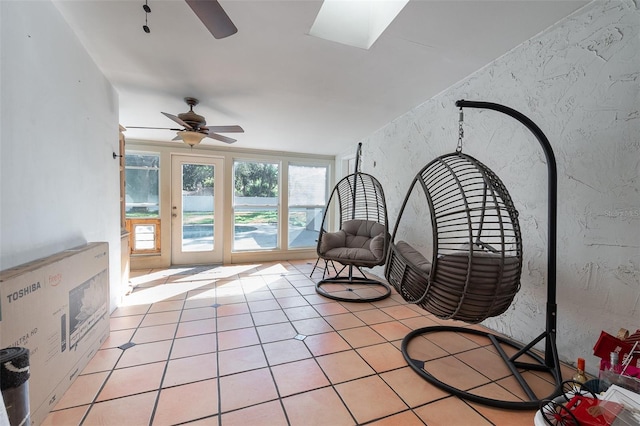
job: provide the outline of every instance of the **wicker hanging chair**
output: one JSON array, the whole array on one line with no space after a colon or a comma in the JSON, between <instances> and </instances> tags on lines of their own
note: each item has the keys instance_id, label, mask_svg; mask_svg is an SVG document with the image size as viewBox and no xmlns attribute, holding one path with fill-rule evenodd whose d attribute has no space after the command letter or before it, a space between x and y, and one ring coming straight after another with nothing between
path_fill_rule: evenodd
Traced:
<instances>
[{"instance_id":1,"label":"wicker hanging chair","mask_svg":"<svg viewBox=\"0 0 640 426\"><path fill-rule=\"evenodd\" d=\"M500 315L508 308L519 289L522 264L522 244L517 212L505 187L499 178L481 162L461 152L455 152L437 158L425 166L415 177L402 205L392 238L385 274L386 278L407 301L417 304L442 319L454 319L472 323L478 323L489 317ZM426 196L430 212L434 246L432 259L428 260L405 241L396 241L396 236L403 212L415 185L420 185Z\"/></svg>"},{"instance_id":2,"label":"wicker hanging chair","mask_svg":"<svg viewBox=\"0 0 640 426\"><path fill-rule=\"evenodd\" d=\"M517 212L510 196L501 180L481 162L462 152L463 126L463 107L493 110L510 116L528 128L543 148L547 160L548 178L548 208L547 293L545 330L526 345L487 330L451 325L428 326L413 330L402 340L401 351L410 368L434 385L461 398L487 405L508 409L537 409L543 401L556 397L562 390L562 377L556 342L556 255L557 171L552 147L541 129L530 119L514 109L495 103L459 100L455 103L460 109L459 136L456 152L439 157L427 164L415 177L401 207L391 239L385 273L387 279L405 300L418 305L440 318L476 323L501 314L507 310L519 289L522 266L522 244ZM495 399L455 385L454 377L428 367L428 359L420 348L424 338L431 338L439 333L445 341L451 333L490 343L511 374L505 377L518 383L525 398ZM421 193L426 196L430 217L431 240L415 235L422 229L429 235L427 224L418 220L415 228L398 232L409 198ZM544 397L533 383L539 379L539 373L555 383L555 388ZM417 248L428 247L432 242L433 252L426 256L407 242L399 240L399 235L410 235ZM533 348L544 340L544 355ZM409 228L414 221L410 221L403 228Z\"/></svg>"},{"instance_id":3,"label":"wicker hanging chair","mask_svg":"<svg viewBox=\"0 0 640 426\"><path fill-rule=\"evenodd\" d=\"M331 193L323 218L317 244L317 258L325 260L325 273L328 262L343 265L334 277L323 277L316 285L316 291L323 296L336 300L354 302L369 302L383 299L391 295L391 287L386 283L366 275L362 269L385 265L390 238L385 198L382 186L376 178L367 173L357 172L345 177L338 182ZM338 231L328 232L329 215L335 208L338 213ZM353 276L354 269L358 271L359 275Z\"/></svg>"}]
</instances>

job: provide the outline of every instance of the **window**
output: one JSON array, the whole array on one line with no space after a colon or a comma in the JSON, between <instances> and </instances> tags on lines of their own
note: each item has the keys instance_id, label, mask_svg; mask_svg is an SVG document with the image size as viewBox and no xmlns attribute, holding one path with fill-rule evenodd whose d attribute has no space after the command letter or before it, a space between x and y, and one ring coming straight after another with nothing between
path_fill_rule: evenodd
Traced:
<instances>
[{"instance_id":1,"label":"window","mask_svg":"<svg viewBox=\"0 0 640 426\"><path fill-rule=\"evenodd\" d=\"M277 163L250 161L234 161L234 231L233 250L261 250L278 248L278 226L279 214L278 191L279 167Z\"/></svg>"},{"instance_id":2,"label":"window","mask_svg":"<svg viewBox=\"0 0 640 426\"><path fill-rule=\"evenodd\" d=\"M159 208L159 167L160 159L158 154L146 154L132 153L125 155L126 192L125 205L126 226L130 233L130 245L132 254L153 253L159 253L161 248L159 238L160 229Z\"/></svg>"},{"instance_id":3,"label":"window","mask_svg":"<svg viewBox=\"0 0 640 426\"><path fill-rule=\"evenodd\" d=\"M302 248L315 247L317 240L327 199L327 181L328 167L322 166L288 165L288 183L289 195L288 199L289 211L288 224L289 248Z\"/></svg>"}]
</instances>

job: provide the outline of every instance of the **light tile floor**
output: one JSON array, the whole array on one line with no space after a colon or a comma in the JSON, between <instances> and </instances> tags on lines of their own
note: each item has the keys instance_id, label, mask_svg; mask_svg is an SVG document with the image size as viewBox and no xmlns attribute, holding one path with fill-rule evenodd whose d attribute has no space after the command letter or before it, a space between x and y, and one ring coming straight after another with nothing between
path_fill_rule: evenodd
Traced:
<instances>
[{"instance_id":1,"label":"light tile floor","mask_svg":"<svg viewBox=\"0 0 640 426\"><path fill-rule=\"evenodd\" d=\"M389 425L533 425L534 411L496 409L457 398L428 383L408 365L399 349L406 334L420 327L443 325L466 326L462 323L439 320L420 308L404 302L397 293L375 303L339 302L316 294L315 283L323 273L319 270L309 279L315 260L224 266L201 266L131 272L134 289L112 316L110 336L46 419L44 425L296 425L349 425L362 424ZM424 360L426 370L457 388L494 399L518 401L523 395L485 337L450 331L423 335L412 340L407 350L412 358ZM548 395L554 388L545 374L528 372L528 381L540 395ZM563 366L563 377L570 377L570 367Z\"/></svg>"}]
</instances>

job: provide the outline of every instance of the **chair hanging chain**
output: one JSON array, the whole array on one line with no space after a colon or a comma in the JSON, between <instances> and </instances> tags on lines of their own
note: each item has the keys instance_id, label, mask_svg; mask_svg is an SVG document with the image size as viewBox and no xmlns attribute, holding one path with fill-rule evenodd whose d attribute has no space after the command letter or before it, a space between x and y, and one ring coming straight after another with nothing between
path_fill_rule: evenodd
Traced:
<instances>
[{"instance_id":1,"label":"chair hanging chain","mask_svg":"<svg viewBox=\"0 0 640 426\"><path fill-rule=\"evenodd\" d=\"M459 153L462 151L462 143L464 135L463 124L463 111L462 107L460 107L459 112L459 126L458 141L456 149L456 152Z\"/></svg>"},{"instance_id":2,"label":"chair hanging chain","mask_svg":"<svg viewBox=\"0 0 640 426\"><path fill-rule=\"evenodd\" d=\"M362 147L362 143L359 143L358 146L356 153L356 160L355 169L355 173L360 173L361 171L361 167Z\"/></svg>"}]
</instances>

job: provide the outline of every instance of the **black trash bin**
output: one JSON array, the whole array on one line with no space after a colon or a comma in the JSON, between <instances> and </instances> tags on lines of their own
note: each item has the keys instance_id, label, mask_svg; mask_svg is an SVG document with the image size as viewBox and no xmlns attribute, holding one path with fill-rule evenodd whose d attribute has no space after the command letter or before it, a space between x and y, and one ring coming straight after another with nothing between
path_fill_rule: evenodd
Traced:
<instances>
[{"instance_id":1,"label":"black trash bin","mask_svg":"<svg viewBox=\"0 0 640 426\"><path fill-rule=\"evenodd\" d=\"M30 425L29 386L29 379L30 375L29 364L29 350L25 348L15 347L10 347L0 350L0 388L10 425Z\"/></svg>"}]
</instances>

